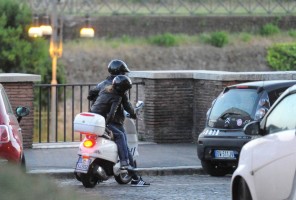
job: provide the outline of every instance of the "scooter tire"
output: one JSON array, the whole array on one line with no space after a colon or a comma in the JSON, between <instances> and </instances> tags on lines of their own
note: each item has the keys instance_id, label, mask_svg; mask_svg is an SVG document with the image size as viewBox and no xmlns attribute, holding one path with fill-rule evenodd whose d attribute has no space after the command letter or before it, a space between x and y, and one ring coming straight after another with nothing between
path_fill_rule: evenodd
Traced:
<instances>
[{"instance_id":1,"label":"scooter tire","mask_svg":"<svg viewBox=\"0 0 296 200\"><path fill-rule=\"evenodd\" d=\"M95 187L99 179L98 178L94 176L89 174L85 174L81 173L80 175L81 181L84 187L87 188L91 188Z\"/></svg>"},{"instance_id":2,"label":"scooter tire","mask_svg":"<svg viewBox=\"0 0 296 200\"><path fill-rule=\"evenodd\" d=\"M128 184L130 181L131 183L132 177L128 172L123 172L125 173L121 173L118 175L114 175L114 177L117 183L122 184ZM133 167L135 167L136 169L137 165L136 161L135 160L134 163Z\"/></svg>"},{"instance_id":3,"label":"scooter tire","mask_svg":"<svg viewBox=\"0 0 296 200\"><path fill-rule=\"evenodd\" d=\"M82 181L80 177L80 173L79 176L77 172L74 172L75 178L79 181L81 182Z\"/></svg>"},{"instance_id":4,"label":"scooter tire","mask_svg":"<svg viewBox=\"0 0 296 200\"><path fill-rule=\"evenodd\" d=\"M131 182L132 179L131 174L130 176L128 172L125 173L121 173L118 175L114 175L114 177L117 183L122 184L129 184L127 183Z\"/></svg>"}]
</instances>

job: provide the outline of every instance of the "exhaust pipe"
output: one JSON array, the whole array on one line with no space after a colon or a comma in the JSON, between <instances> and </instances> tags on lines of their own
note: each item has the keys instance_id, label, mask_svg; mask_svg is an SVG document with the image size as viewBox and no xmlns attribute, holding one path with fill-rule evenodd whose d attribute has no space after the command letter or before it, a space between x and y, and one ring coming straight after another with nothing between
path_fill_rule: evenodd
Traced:
<instances>
[{"instance_id":1,"label":"exhaust pipe","mask_svg":"<svg viewBox=\"0 0 296 200\"><path fill-rule=\"evenodd\" d=\"M104 180L108 180L108 177L104 169L100 166L98 166L98 167L95 171L95 175L99 177L100 179Z\"/></svg>"}]
</instances>

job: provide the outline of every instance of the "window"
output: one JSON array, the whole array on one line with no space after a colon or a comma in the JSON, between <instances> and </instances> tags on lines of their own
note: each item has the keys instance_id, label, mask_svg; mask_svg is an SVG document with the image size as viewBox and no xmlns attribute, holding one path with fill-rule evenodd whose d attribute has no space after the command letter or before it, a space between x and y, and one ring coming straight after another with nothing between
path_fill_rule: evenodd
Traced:
<instances>
[{"instance_id":1,"label":"window","mask_svg":"<svg viewBox=\"0 0 296 200\"><path fill-rule=\"evenodd\" d=\"M13 109L12 111L11 105L7 96L3 88L2 87L1 93L1 97L2 95L3 100L6 110L7 113L12 114L13 114Z\"/></svg>"},{"instance_id":2,"label":"window","mask_svg":"<svg viewBox=\"0 0 296 200\"><path fill-rule=\"evenodd\" d=\"M277 132L286 130L295 129L296 125L296 120L295 116L296 110L296 94L292 94L290 95L285 97L273 110L268 117L266 123L266 133L268 134L275 133Z\"/></svg>"},{"instance_id":3,"label":"window","mask_svg":"<svg viewBox=\"0 0 296 200\"><path fill-rule=\"evenodd\" d=\"M231 89L225 93L220 95L217 99L214 105L210 114L210 120L215 120L224 112L229 109L233 107L242 110L246 112L251 116L253 117L254 115L253 111L255 106L257 106L256 102L255 104L257 98L258 98L257 90L253 89Z\"/></svg>"}]
</instances>

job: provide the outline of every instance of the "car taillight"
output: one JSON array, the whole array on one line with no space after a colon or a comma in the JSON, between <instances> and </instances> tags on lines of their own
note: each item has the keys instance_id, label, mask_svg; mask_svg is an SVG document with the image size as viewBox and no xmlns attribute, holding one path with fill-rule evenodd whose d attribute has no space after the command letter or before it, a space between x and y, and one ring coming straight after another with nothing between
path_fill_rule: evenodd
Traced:
<instances>
[{"instance_id":1,"label":"car taillight","mask_svg":"<svg viewBox=\"0 0 296 200\"><path fill-rule=\"evenodd\" d=\"M10 141L10 136L8 131L8 127L3 125L1 125L0 128L0 143L6 143Z\"/></svg>"}]
</instances>

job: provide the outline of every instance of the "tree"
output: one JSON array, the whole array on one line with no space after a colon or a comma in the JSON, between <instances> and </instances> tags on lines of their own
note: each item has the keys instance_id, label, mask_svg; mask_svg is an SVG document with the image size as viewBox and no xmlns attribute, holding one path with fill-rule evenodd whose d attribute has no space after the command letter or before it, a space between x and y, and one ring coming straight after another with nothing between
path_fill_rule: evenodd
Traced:
<instances>
[{"instance_id":1,"label":"tree","mask_svg":"<svg viewBox=\"0 0 296 200\"><path fill-rule=\"evenodd\" d=\"M40 74L42 77L42 83L50 83L51 71L51 61L49 55L48 48L49 48L47 39L41 38L30 38L28 35L28 29L31 21L32 13L30 9L27 4L21 2L21 0L0 0L0 68L0 72L4 72L9 73L13 72L16 73L25 73ZM63 73L58 74L58 79L63 80Z\"/></svg>"}]
</instances>

